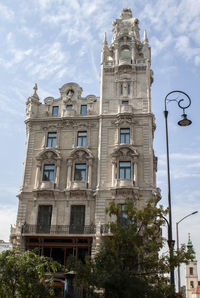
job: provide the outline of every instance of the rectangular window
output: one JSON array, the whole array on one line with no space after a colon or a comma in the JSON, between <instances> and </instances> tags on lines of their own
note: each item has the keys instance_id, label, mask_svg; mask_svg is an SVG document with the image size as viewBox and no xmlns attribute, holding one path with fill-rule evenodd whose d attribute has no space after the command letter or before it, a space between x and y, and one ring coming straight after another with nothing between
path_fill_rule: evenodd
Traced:
<instances>
[{"instance_id":1,"label":"rectangular window","mask_svg":"<svg viewBox=\"0 0 200 298\"><path fill-rule=\"evenodd\" d=\"M50 231L51 222L52 212L52 206L50 205L39 205L38 210L37 227L37 232L40 233L49 233Z\"/></svg>"},{"instance_id":2,"label":"rectangular window","mask_svg":"<svg viewBox=\"0 0 200 298\"><path fill-rule=\"evenodd\" d=\"M128 105L130 103L127 101L122 101L122 104L126 105L124 104Z\"/></svg>"},{"instance_id":3,"label":"rectangular window","mask_svg":"<svg viewBox=\"0 0 200 298\"><path fill-rule=\"evenodd\" d=\"M121 128L120 131L120 143L123 144L129 144L130 142L130 128Z\"/></svg>"},{"instance_id":4,"label":"rectangular window","mask_svg":"<svg viewBox=\"0 0 200 298\"><path fill-rule=\"evenodd\" d=\"M85 222L85 205L73 205L71 206L71 210L70 225L84 226Z\"/></svg>"},{"instance_id":5,"label":"rectangular window","mask_svg":"<svg viewBox=\"0 0 200 298\"><path fill-rule=\"evenodd\" d=\"M79 131L77 137L77 146L86 146L87 144L87 132L85 131Z\"/></svg>"},{"instance_id":6,"label":"rectangular window","mask_svg":"<svg viewBox=\"0 0 200 298\"><path fill-rule=\"evenodd\" d=\"M87 114L87 105L81 105L81 114Z\"/></svg>"},{"instance_id":7,"label":"rectangular window","mask_svg":"<svg viewBox=\"0 0 200 298\"><path fill-rule=\"evenodd\" d=\"M72 105L66 105L66 109L71 110L72 110Z\"/></svg>"},{"instance_id":8,"label":"rectangular window","mask_svg":"<svg viewBox=\"0 0 200 298\"><path fill-rule=\"evenodd\" d=\"M74 180L81 181L86 181L86 164L75 164L75 167Z\"/></svg>"},{"instance_id":9,"label":"rectangular window","mask_svg":"<svg viewBox=\"0 0 200 298\"><path fill-rule=\"evenodd\" d=\"M130 95L130 84L128 84L128 95Z\"/></svg>"},{"instance_id":10,"label":"rectangular window","mask_svg":"<svg viewBox=\"0 0 200 298\"><path fill-rule=\"evenodd\" d=\"M55 132L49 132L47 138L47 147L56 147L56 139L57 133Z\"/></svg>"},{"instance_id":11,"label":"rectangular window","mask_svg":"<svg viewBox=\"0 0 200 298\"><path fill-rule=\"evenodd\" d=\"M130 179L131 177L131 162L129 161L123 162L125 161L121 162L123 161L119 162L119 178L122 179Z\"/></svg>"},{"instance_id":12,"label":"rectangular window","mask_svg":"<svg viewBox=\"0 0 200 298\"><path fill-rule=\"evenodd\" d=\"M72 233L76 234L77 233L83 233L84 229L85 221L85 206L83 205L72 205L71 208L70 225L70 231L71 235Z\"/></svg>"},{"instance_id":13,"label":"rectangular window","mask_svg":"<svg viewBox=\"0 0 200 298\"><path fill-rule=\"evenodd\" d=\"M59 107L57 106L53 106L52 110L52 114L53 116L57 116L58 115L58 111Z\"/></svg>"},{"instance_id":14,"label":"rectangular window","mask_svg":"<svg viewBox=\"0 0 200 298\"><path fill-rule=\"evenodd\" d=\"M126 224L130 223L130 219L128 222L128 217L125 211L125 204L121 204L119 205L120 209L120 214L117 219L118 223L120 223L122 225L128 225Z\"/></svg>"},{"instance_id":15,"label":"rectangular window","mask_svg":"<svg viewBox=\"0 0 200 298\"><path fill-rule=\"evenodd\" d=\"M194 281L190 281L190 288L194 288Z\"/></svg>"},{"instance_id":16,"label":"rectangular window","mask_svg":"<svg viewBox=\"0 0 200 298\"><path fill-rule=\"evenodd\" d=\"M189 268L190 274L191 275L193 275L193 267L191 267Z\"/></svg>"},{"instance_id":17,"label":"rectangular window","mask_svg":"<svg viewBox=\"0 0 200 298\"><path fill-rule=\"evenodd\" d=\"M55 165L51 164L46 164L45 166L44 164L43 177L43 181L52 181L50 182L54 181L55 167Z\"/></svg>"},{"instance_id":18,"label":"rectangular window","mask_svg":"<svg viewBox=\"0 0 200 298\"><path fill-rule=\"evenodd\" d=\"M123 95L123 87L122 83L120 87L121 95Z\"/></svg>"}]
</instances>

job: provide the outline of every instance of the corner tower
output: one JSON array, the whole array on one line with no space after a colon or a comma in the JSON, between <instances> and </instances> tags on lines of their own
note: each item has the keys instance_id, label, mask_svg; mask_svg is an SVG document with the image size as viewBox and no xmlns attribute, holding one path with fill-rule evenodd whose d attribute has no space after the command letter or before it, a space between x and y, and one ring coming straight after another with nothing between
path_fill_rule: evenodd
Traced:
<instances>
[{"instance_id":1,"label":"corner tower","mask_svg":"<svg viewBox=\"0 0 200 298\"><path fill-rule=\"evenodd\" d=\"M153 146L153 140L155 127L154 116L151 112L151 85L153 81L153 73L150 68L151 62L151 54L146 31L142 42L140 38L139 20L133 17L130 9L123 9L119 18L113 22L113 34L111 43L109 45L105 34L102 47L101 58L101 76L99 138L99 145L98 190L104 190L104 195L99 193L101 200L97 201L96 215L101 222L105 222L105 206L108 202L108 200L113 199L122 204L127 197L132 195L137 192L142 194L141 205L147 199L153 196L158 201L160 197L159 191L156 187L156 177L157 159L154 155Z\"/></svg>"}]
</instances>

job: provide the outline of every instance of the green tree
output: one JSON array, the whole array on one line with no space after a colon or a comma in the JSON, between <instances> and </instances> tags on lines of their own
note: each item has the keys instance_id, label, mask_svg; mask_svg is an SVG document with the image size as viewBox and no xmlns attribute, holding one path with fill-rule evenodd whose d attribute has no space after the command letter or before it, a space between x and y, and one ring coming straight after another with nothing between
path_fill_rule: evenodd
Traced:
<instances>
[{"instance_id":1,"label":"green tree","mask_svg":"<svg viewBox=\"0 0 200 298\"><path fill-rule=\"evenodd\" d=\"M32 251L27 251L22 254L20 254L13 250L8 250L1 253L0 256L0 297L9 298L37 298L51 296L53 295L53 279L50 277L47 284L46 280L47 278L46 273L54 273L62 269L61 265L46 257L40 256L36 253Z\"/></svg>"},{"instance_id":2,"label":"green tree","mask_svg":"<svg viewBox=\"0 0 200 298\"><path fill-rule=\"evenodd\" d=\"M157 207L154 201L150 200L142 207L138 208L139 204L140 196L136 196L132 199L127 199L125 205L124 225L120 220L121 216L121 211L120 206L112 202L107 211L113 220L109 224L112 236L104 237L103 244L100 250L93 259L88 258L85 265L78 264L76 269L78 273L76 281L95 297L98 296L97 289L104 289L104 298L146 298L163 298L168 296L171 290L168 278L165 274L170 272L170 264L175 267L181 262L187 262L190 256L185 247L181 248L180 252L174 252L173 259L169 260L169 253L160 253L166 240L161 236L161 227L165 221L163 218L167 214L167 210L164 210L162 206Z\"/></svg>"}]
</instances>

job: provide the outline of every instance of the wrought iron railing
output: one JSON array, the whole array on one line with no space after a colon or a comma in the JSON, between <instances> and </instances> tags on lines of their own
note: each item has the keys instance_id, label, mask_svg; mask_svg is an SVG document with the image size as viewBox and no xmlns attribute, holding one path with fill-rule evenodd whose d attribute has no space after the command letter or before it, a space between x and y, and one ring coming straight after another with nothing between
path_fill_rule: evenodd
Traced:
<instances>
[{"instance_id":1,"label":"wrought iron railing","mask_svg":"<svg viewBox=\"0 0 200 298\"><path fill-rule=\"evenodd\" d=\"M38 225L24 224L24 226L22 228L22 233L25 234L42 234L61 235L76 234L93 234L96 232L95 225L91 224L92 225L79 226L81 225L50 225L52 226L46 225Z\"/></svg>"}]
</instances>

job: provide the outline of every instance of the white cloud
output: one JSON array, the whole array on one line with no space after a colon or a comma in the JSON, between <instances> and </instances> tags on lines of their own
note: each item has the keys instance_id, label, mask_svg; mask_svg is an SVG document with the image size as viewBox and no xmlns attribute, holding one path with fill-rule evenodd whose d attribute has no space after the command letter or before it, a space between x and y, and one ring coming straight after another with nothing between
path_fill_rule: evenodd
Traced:
<instances>
[{"instance_id":1,"label":"white cloud","mask_svg":"<svg viewBox=\"0 0 200 298\"><path fill-rule=\"evenodd\" d=\"M12 20L14 16L14 12L11 8L6 6L7 5L3 5L1 2L0 5L0 12L1 18L4 18L8 20Z\"/></svg>"}]
</instances>

